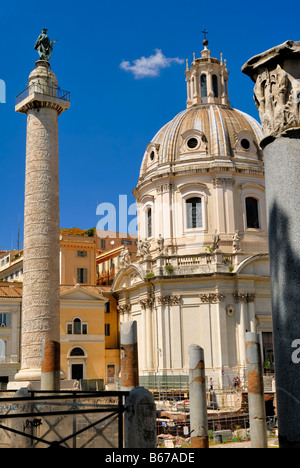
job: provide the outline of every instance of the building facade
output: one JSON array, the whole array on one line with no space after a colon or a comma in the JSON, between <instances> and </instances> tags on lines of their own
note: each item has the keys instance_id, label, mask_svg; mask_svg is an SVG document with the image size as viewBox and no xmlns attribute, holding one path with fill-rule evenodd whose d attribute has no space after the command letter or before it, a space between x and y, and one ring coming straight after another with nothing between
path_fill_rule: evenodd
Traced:
<instances>
[{"instance_id":1,"label":"building facade","mask_svg":"<svg viewBox=\"0 0 300 468\"><path fill-rule=\"evenodd\" d=\"M86 231L74 228L60 230L60 334L61 350L61 369L66 380L92 380L113 387L119 374L120 366L119 328L117 306L117 299L112 295L110 286L97 285L96 268L96 238L94 229ZM21 351L21 342L22 280L22 275L15 278L17 271L22 272L22 251L4 252L0 259L3 263L0 272L2 278L6 278L10 281L0 280L0 382L5 386L8 382L12 382L20 367Z\"/></svg>"},{"instance_id":2,"label":"building facade","mask_svg":"<svg viewBox=\"0 0 300 468\"><path fill-rule=\"evenodd\" d=\"M0 284L0 389L6 389L7 383L12 380L13 380L20 367L20 339L22 290L22 286L18 284L2 282Z\"/></svg>"},{"instance_id":3,"label":"building facade","mask_svg":"<svg viewBox=\"0 0 300 468\"><path fill-rule=\"evenodd\" d=\"M266 216L263 154L259 145L262 135L260 125L250 116L230 106L228 91L228 71L225 62L212 57L206 40L200 58L194 57L192 64L186 68L187 94L187 107L161 129L147 146L142 162L137 186L134 191L138 213L138 241L137 262L123 266L116 276L112 289L119 295L120 322L136 320L138 324L140 382L152 377L171 381L188 375L189 363L188 349L192 343L204 347L207 375L224 388L230 386L234 376L244 377L246 365L245 342L245 331L259 332L264 361L268 359L273 363L271 306L269 272L267 221Z\"/></svg>"}]
</instances>

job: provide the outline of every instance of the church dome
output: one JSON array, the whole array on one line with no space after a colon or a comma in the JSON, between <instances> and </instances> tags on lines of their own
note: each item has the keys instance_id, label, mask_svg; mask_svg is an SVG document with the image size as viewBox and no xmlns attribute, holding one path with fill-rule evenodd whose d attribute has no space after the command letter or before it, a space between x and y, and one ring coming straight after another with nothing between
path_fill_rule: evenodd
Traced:
<instances>
[{"instance_id":1,"label":"church dome","mask_svg":"<svg viewBox=\"0 0 300 468\"><path fill-rule=\"evenodd\" d=\"M228 95L228 70L222 56L220 61L210 56L210 52L207 48L207 41L204 41L204 48L199 59L194 58L190 68L187 63L185 74L187 85L187 108L181 112L159 130L147 147L142 162L140 174L140 181L157 171L161 176L170 165L186 166L189 164L212 167L216 160L234 163L240 161L248 162L261 161L263 156L260 147L260 142L263 137L260 124L251 116L230 106Z\"/></svg>"},{"instance_id":2,"label":"church dome","mask_svg":"<svg viewBox=\"0 0 300 468\"><path fill-rule=\"evenodd\" d=\"M165 164L185 162L207 162L222 158L232 160L232 158L255 159L259 160L263 157L259 144L263 137L261 127L254 118L243 112L225 105L215 104L201 104L189 108L181 112L161 129L157 133L147 147L141 167L140 177L145 176L148 172L152 172L160 166Z\"/></svg>"},{"instance_id":3,"label":"church dome","mask_svg":"<svg viewBox=\"0 0 300 468\"><path fill-rule=\"evenodd\" d=\"M138 183L133 192L137 202L139 241L144 239L149 244L148 253L154 255L161 251L159 243L161 238L165 241L164 245L172 255L193 255L211 248L217 235L221 238L219 248L228 255L232 253L234 236L243 237L242 246L243 254L265 252L267 244L267 224L266 220L263 153L259 143L263 138L261 127L253 117L230 106L227 83L229 74L225 61L210 57L206 40L199 59L194 56L191 66L187 66L185 71L187 86L187 107L159 130L147 147L142 161Z\"/></svg>"}]
</instances>

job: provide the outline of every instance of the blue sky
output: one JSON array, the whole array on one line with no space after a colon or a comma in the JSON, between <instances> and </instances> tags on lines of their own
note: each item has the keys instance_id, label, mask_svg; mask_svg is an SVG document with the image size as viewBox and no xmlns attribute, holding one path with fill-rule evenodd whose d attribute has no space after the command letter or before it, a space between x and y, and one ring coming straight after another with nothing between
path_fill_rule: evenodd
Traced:
<instances>
[{"instance_id":1,"label":"blue sky","mask_svg":"<svg viewBox=\"0 0 300 468\"><path fill-rule=\"evenodd\" d=\"M51 60L51 66L57 77L61 88L71 92L71 108L59 117L60 185L60 213L61 227L68 228L75 226L85 229L95 226L100 218L96 216L97 203L114 203L118 210L118 195L128 195L128 206L133 202L132 189L136 186L141 162L146 147L158 130L184 108L186 100L185 59L192 61L193 52L200 56L203 37L201 31L206 27L211 55L219 58L222 51L230 71L229 94L232 106L248 113L258 119L258 114L253 101L253 84L241 71L242 65L251 57L287 40L300 40L299 33L300 1L288 2L285 9L283 3L275 0L245 2L217 0L210 2L195 0L114 1L76 0L57 3L12 1L1 6L0 25L0 78L6 82L6 103L0 103L1 137L0 156L1 184L0 249L16 248L19 218L21 227L20 242L22 248L24 200L26 116L14 112L15 98L27 85L27 79L38 57L34 44L43 27L47 27L50 40L57 40Z\"/></svg>"}]
</instances>

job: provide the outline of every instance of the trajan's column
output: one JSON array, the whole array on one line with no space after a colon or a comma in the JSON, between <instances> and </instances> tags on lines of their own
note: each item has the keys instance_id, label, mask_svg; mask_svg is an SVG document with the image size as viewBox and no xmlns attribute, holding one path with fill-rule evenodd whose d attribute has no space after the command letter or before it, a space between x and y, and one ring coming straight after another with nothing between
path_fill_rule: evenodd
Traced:
<instances>
[{"instance_id":1,"label":"trajan's column","mask_svg":"<svg viewBox=\"0 0 300 468\"><path fill-rule=\"evenodd\" d=\"M36 63L36 68L30 73L27 89L18 96L15 111L27 115L26 167L25 188L24 237L22 329L21 369L15 377L17 381L41 380L42 354L42 342L59 343L60 280L59 273L59 182L58 155L58 117L62 112L70 107L69 93L65 92L58 88L56 76L51 70L49 61L53 47L54 42L50 41L45 28L36 41L35 48L39 54L39 59ZM53 362L49 370L53 372Z\"/></svg>"},{"instance_id":2,"label":"trajan's column","mask_svg":"<svg viewBox=\"0 0 300 468\"><path fill-rule=\"evenodd\" d=\"M300 448L300 280L300 222L299 218L300 196L299 178L300 174L300 41L287 41L286 42L250 59L242 69L255 83L254 92L255 101L258 108L265 138L261 143L264 153L270 256L272 300L273 328L275 355L275 373L279 440L280 448Z\"/></svg>"}]
</instances>

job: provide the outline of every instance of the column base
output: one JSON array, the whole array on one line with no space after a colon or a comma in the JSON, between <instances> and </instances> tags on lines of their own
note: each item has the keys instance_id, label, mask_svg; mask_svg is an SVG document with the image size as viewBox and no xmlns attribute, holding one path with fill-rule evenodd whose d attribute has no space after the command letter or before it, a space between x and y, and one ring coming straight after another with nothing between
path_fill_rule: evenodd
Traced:
<instances>
[{"instance_id":1,"label":"column base","mask_svg":"<svg viewBox=\"0 0 300 468\"><path fill-rule=\"evenodd\" d=\"M39 368L35 369L21 369L15 376L15 381L19 382L32 381L40 381L41 379L41 369Z\"/></svg>"}]
</instances>

